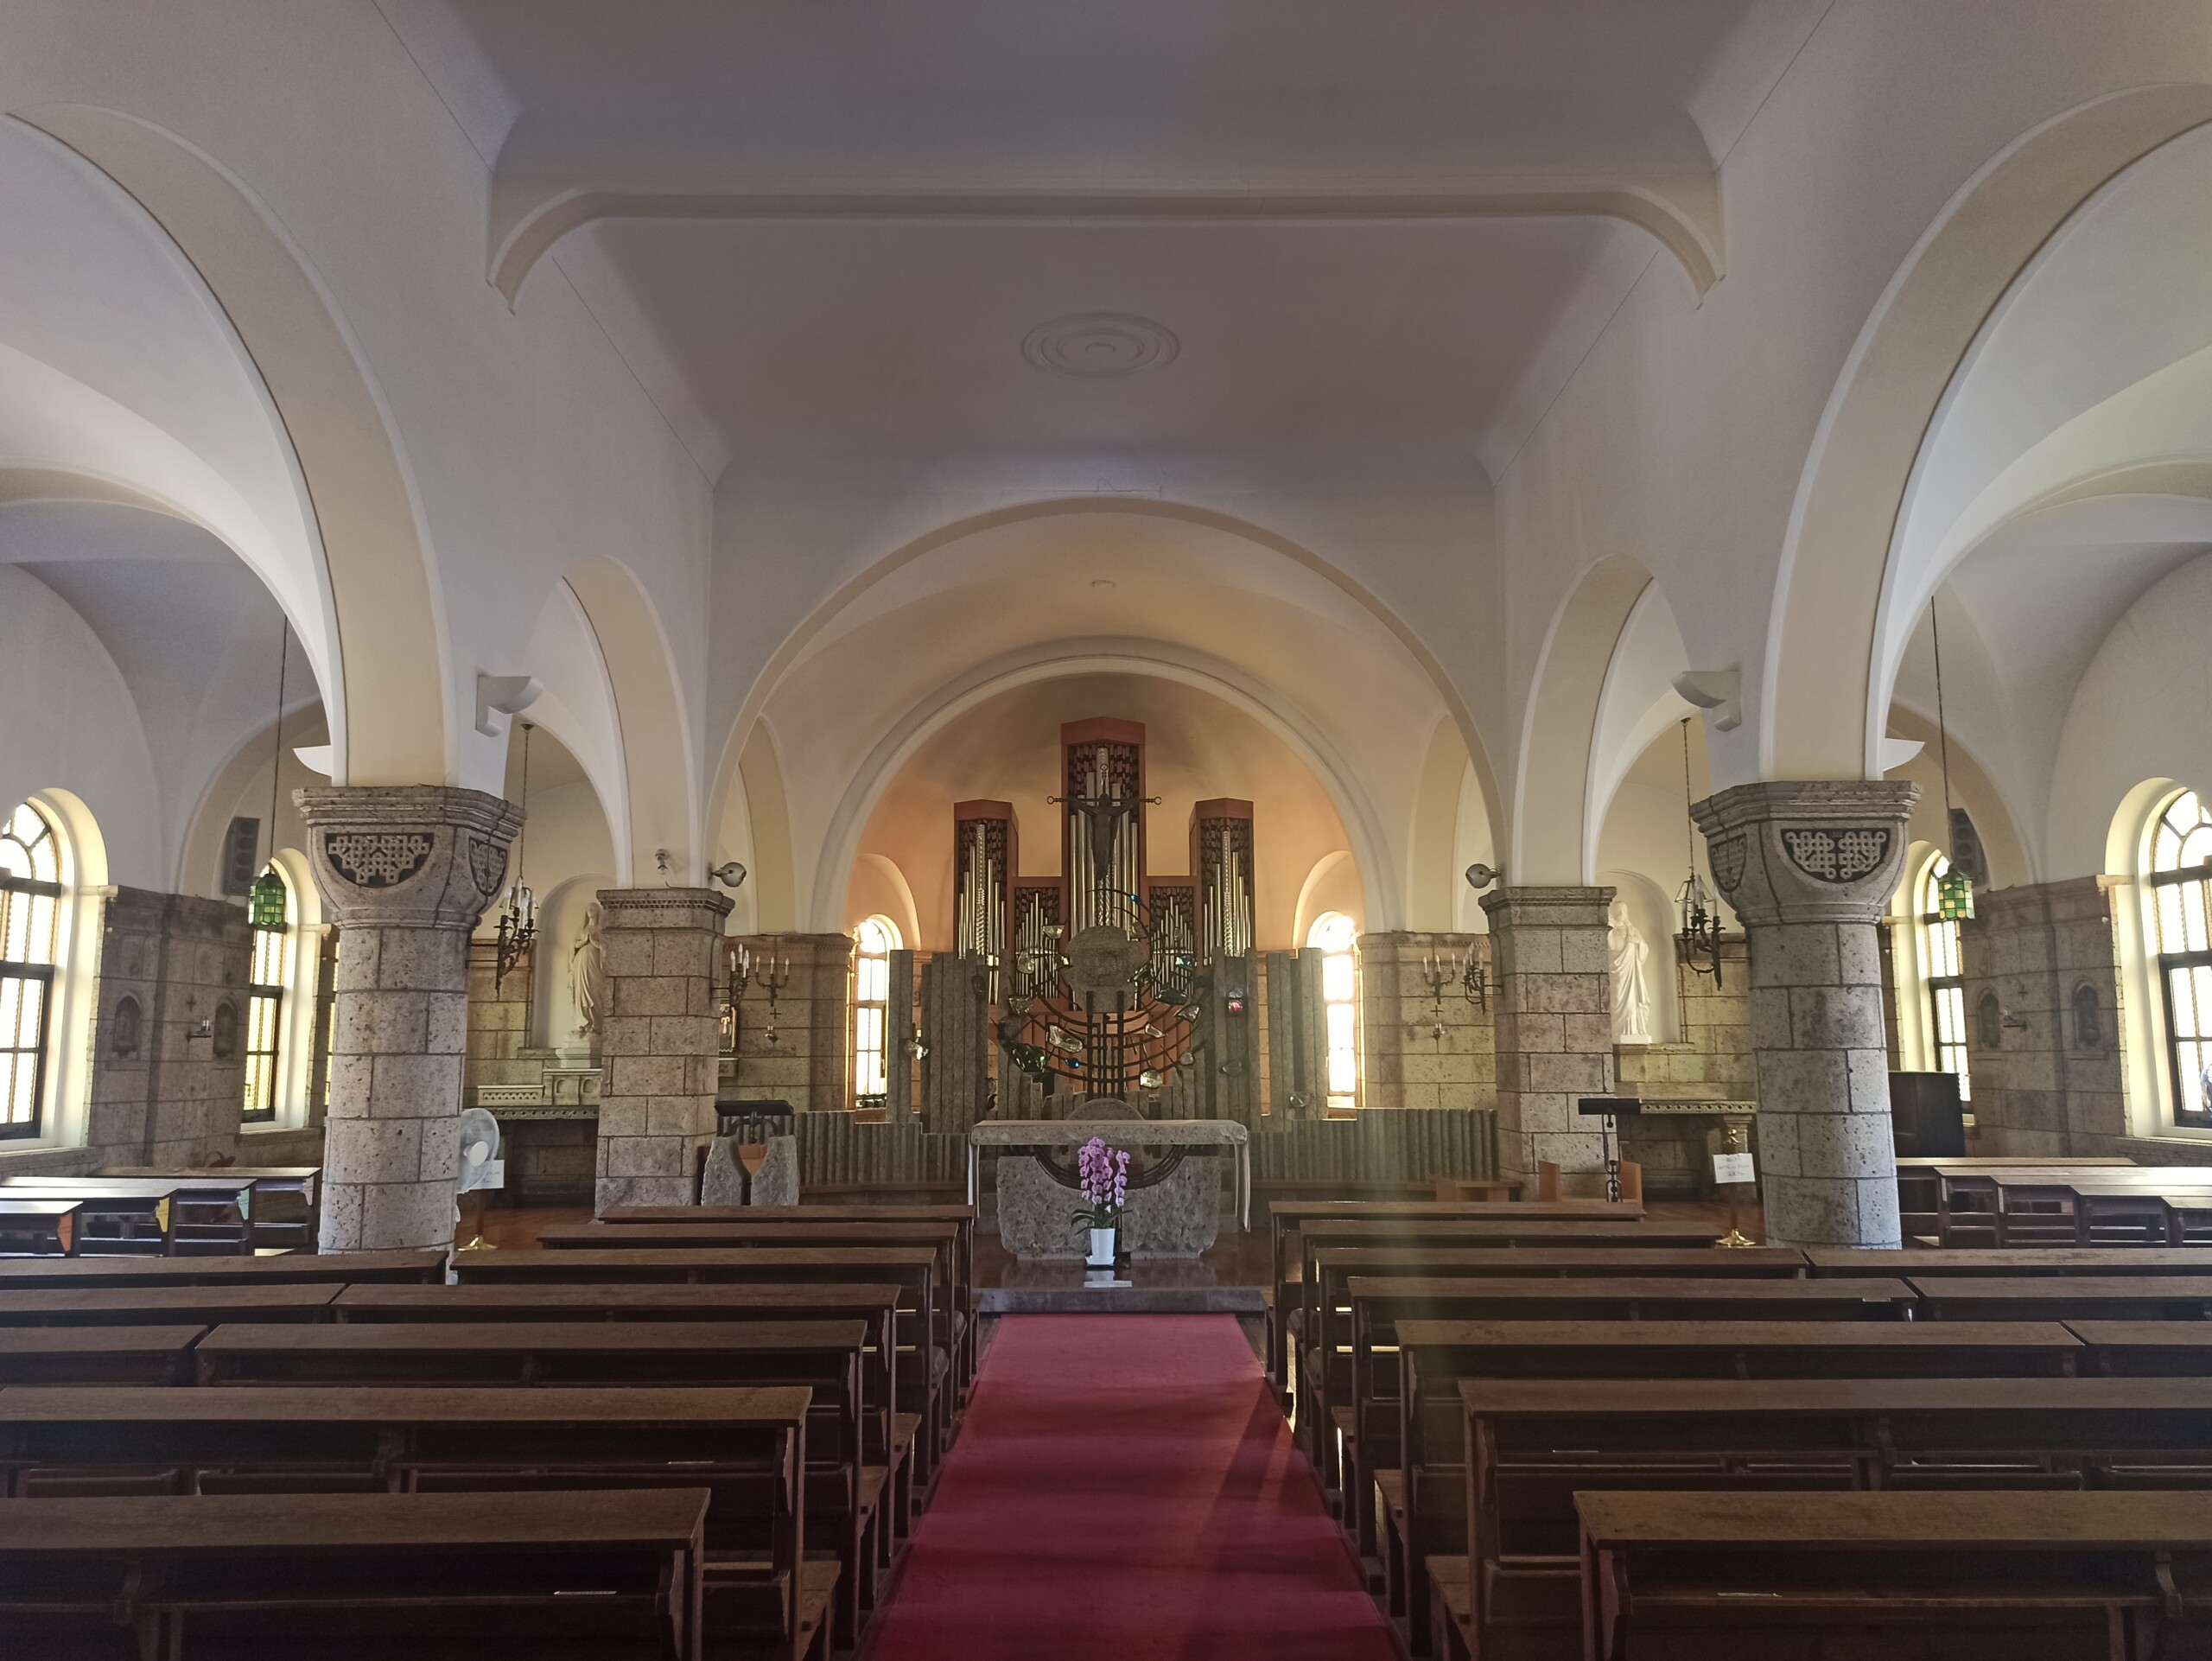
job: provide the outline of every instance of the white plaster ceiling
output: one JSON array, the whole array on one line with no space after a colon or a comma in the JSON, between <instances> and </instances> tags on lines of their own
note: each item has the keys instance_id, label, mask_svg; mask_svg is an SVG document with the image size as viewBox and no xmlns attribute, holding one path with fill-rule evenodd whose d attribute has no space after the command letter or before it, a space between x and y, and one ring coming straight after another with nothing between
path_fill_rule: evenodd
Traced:
<instances>
[{"instance_id":1,"label":"white plaster ceiling","mask_svg":"<svg viewBox=\"0 0 2212 1661\"><path fill-rule=\"evenodd\" d=\"M1717 223L1713 170L1824 10L1819 0L1578 0L1440 6L1428 0L1226 0L1196 7L1170 0L976 0L911 12L837 3L722 4L715 0L379 0L385 13L492 169L489 258L550 204L593 202L551 258L594 310L710 477L735 458L789 453L988 455L1417 449L1446 472L1508 458L1656 247L1645 232L1600 218L1348 220L1363 197L1488 190L1666 192L1674 180ZM1126 379L1056 377L1022 359L1023 337L1055 319L1096 310L1148 319L1180 342L1172 364ZM1220 203L1258 193L1286 204L1262 221L1219 215ZM1008 207L1020 193L1051 192L1057 207Z\"/></svg>"}]
</instances>

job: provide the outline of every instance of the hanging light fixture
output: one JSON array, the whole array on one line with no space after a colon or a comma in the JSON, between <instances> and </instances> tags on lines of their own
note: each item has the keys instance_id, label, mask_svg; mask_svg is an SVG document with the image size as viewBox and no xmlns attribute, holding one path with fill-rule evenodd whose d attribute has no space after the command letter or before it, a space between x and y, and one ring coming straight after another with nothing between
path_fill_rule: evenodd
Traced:
<instances>
[{"instance_id":1,"label":"hanging light fixture","mask_svg":"<svg viewBox=\"0 0 2212 1661\"><path fill-rule=\"evenodd\" d=\"M248 909L251 926L257 930L277 930L286 926L288 894L285 883L274 868L281 760L283 752L281 730L289 651L289 625L280 615L280 660L275 721L272 730L271 797L269 815L269 856L249 891Z\"/></svg>"},{"instance_id":2,"label":"hanging light fixture","mask_svg":"<svg viewBox=\"0 0 2212 1661\"><path fill-rule=\"evenodd\" d=\"M495 990L501 984L534 941L536 924L535 897L524 878L524 863L526 841L529 751L532 724L522 722L523 747L520 790L524 824L516 841L515 876L508 888L496 931Z\"/></svg>"},{"instance_id":3,"label":"hanging light fixture","mask_svg":"<svg viewBox=\"0 0 2212 1661\"><path fill-rule=\"evenodd\" d=\"M1948 858L1946 870L1936 881L1937 914L1944 921L1971 920L1974 915L1973 881L1960 859ZM1947 827L1955 824L1948 773L1948 745L1940 642L1936 596L1930 595L1930 624L1938 712L1939 752L1945 803L1945 821Z\"/></svg>"},{"instance_id":4,"label":"hanging light fixture","mask_svg":"<svg viewBox=\"0 0 2212 1661\"><path fill-rule=\"evenodd\" d=\"M1682 959L1696 975L1710 975L1717 990L1722 983L1719 903L1699 871L1696 862L1694 818L1690 811L1693 799L1689 739L1689 719L1685 717L1681 723L1685 792L1686 842L1688 875L1677 897L1680 924L1679 943Z\"/></svg>"}]
</instances>

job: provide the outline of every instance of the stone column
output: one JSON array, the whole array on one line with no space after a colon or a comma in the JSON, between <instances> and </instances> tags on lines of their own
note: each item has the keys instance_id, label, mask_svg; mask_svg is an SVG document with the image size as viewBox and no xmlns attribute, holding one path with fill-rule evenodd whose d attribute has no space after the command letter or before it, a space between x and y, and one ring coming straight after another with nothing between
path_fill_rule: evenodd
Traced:
<instances>
[{"instance_id":1,"label":"stone column","mask_svg":"<svg viewBox=\"0 0 2212 1661\"><path fill-rule=\"evenodd\" d=\"M1601 1193L1604 1155L1600 1122L1576 1114L1577 1098L1610 1093L1614 1078L1607 913L1616 891L1609 887L1508 888L1484 894L1481 902L1490 920L1499 1174L1523 1177L1532 1187L1537 1161L1553 1160L1562 1168L1564 1190L1594 1195Z\"/></svg>"},{"instance_id":2,"label":"stone column","mask_svg":"<svg viewBox=\"0 0 2212 1661\"><path fill-rule=\"evenodd\" d=\"M607 1013L601 1019L602 1066L595 1191L597 1211L619 1204L683 1205L693 1202L696 1153L713 1138L720 1044L718 978L724 920L733 907L730 897L709 888L604 889L598 894L607 977Z\"/></svg>"},{"instance_id":3,"label":"stone column","mask_svg":"<svg viewBox=\"0 0 2212 1661\"><path fill-rule=\"evenodd\" d=\"M505 881L508 847L523 820L520 811L494 796L468 789L425 786L312 787L294 792L307 828L309 861L328 916L342 932L335 982L326 1133L321 1248L326 1252L449 1245L452 1241L467 1027L468 939Z\"/></svg>"},{"instance_id":4,"label":"stone column","mask_svg":"<svg viewBox=\"0 0 2212 1661\"><path fill-rule=\"evenodd\" d=\"M1919 788L1905 781L1873 781L1745 784L1719 792L1692 810L1707 843L1716 884L1745 926L1750 948L1751 1024L1758 1088L1758 1126L1768 1241L1795 1245L1900 1244L1878 934L1882 913L1899 880L1906 850L1905 822Z\"/></svg>"}]
</instances>

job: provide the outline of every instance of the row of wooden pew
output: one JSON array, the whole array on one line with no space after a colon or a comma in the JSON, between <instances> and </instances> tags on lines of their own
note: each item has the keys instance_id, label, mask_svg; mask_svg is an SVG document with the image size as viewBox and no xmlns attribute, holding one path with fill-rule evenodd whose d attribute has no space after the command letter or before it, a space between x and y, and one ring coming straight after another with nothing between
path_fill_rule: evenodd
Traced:
<instances>
[{"instance_id":1,"label":"row of wooden pew","mask_svg":"<svg viewBox=\"0 0 2212 1661\"><path fill-rule=\"evenodd\" d=\"M434 1253L0 1261L0 1653L137 1655L390 1654L396 1639L426 1654L800 1658L855 1645L957 1429L976 1364L971 1210L964 1206L686 1210L688 1238L635 1212L542 1251Z\"/></svg>"},{"instance_id":2,"label":"row of wooden pew","mask_svg":"<svg viewBox=\"0 0 2212 1661\"><path fill-rule=\"evenodd\" d=\"M1908 1160L1898 1162L1900 1204L1908 1231L1945 1247L2085 1246L2203 1247L2212 1244L2212 1166L2142 1167L2123 1158L2059 1160L2005 1155L1993 1158Z\"/></svg>"},{"instance_id":3,"label":"row of wooden pew","mask_svg":"<svg viewBox=\"0 0 2212 1661\"><path fill-rule=\"evenodd\" d=\"M0 1252L13 1257L251 1255L257 1251L314 1250L319 1222L320 1167L228 1168L216 1171L118 1167L89 1174L0 1177Z\"/></svg>"},{"instance_id":4,"label":"row of wooden pew","mask_svg":"<svg viewBox=\"0 0 2212 1661\"><path fill-rule=\"evenodd\" d=\"M2212 1639L2212 1275L2201 1251L2145 1249L1888 1252L1719 1249L1628 1207L1592 1210L1528 1219L1529 1206L1308 1206L1276 1214L1276 1333L1301 1440L1414 1654L1620 1661L1655 1657L2183 1655Z\"/></svg>"}]
</instances>

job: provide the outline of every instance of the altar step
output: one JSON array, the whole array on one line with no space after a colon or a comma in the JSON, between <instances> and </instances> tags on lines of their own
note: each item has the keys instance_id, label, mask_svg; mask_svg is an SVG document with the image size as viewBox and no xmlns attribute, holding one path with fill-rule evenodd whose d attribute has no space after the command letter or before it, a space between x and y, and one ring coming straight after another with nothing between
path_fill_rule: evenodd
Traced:
<instances>
[{"instance_id":1,"label":"altar step","mask_svg":"<svg viewBox=\"0 0 2212 1661\"><path fill-rule=\"evenodd\" d=\"M1080 1267L1071 1265L1065 1283L978 1288L979 1311L985 1315L1046 1314L1215 1314L1259 1315L1264 1314L1266 1292L1262 1287L1234 1285L1189 1286L1145 1284L1144 1264L1123 1272L1134 1283L1127 1287L1092 1289L1079 1284Z\"/></svg>"}]
</instances>

